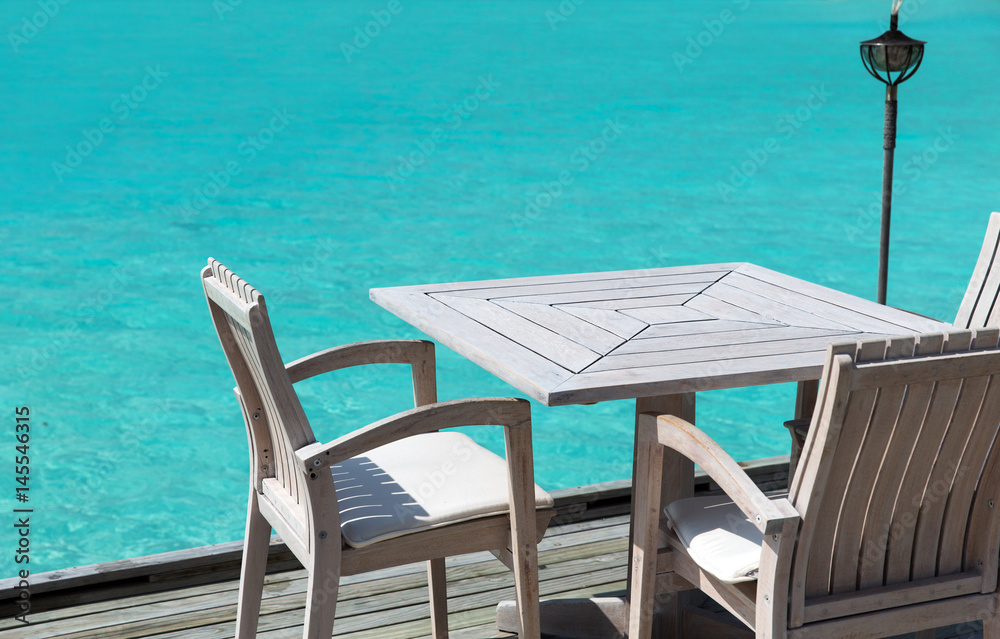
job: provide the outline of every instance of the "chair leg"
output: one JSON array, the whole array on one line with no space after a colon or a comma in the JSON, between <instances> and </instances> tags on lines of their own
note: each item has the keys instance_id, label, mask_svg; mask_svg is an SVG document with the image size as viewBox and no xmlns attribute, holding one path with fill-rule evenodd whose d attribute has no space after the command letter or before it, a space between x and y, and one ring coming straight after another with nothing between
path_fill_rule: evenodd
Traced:
<instances>
[{"instance_id":1,"label":"chair leg","mask_svg":"<svg viewBox=\"0 0 1000 639\"><path fill-rule=\"evenodd\" d=\"M448 639L448 619L445 562L445 558L437 558L427 561L429 593L430 597L430 614L433 639Z\"/></svg>"},{"instance_id":2,"label":"chair leg","mask_svg":"<svg viewBox=\"0 0 1000 639\"><path fill-rule=\"evenodd\" d=\"M525 430L505 427L506 455L509 467L508 476L509 497L511 508L509 514L512 564L515 579L516 599L520 630L519 639L537 639L541 636L540 623L536 517L530 430Z\"/></svg>"},{"instance_id":3,"label":"chair leg","mask_svg":"<svg viewBox=\"0 0 1000 639\"><path fill-rule=\"evenodd\" d=\"M339 587L340 569L340 556L338 552L323 552L322 548L317 547L308 567L309 576L308 580L305 618L303 639L330 639L333 631Z\"/></svg>"},{"instance_id":4,"label":"chair leg","mask_svg":"<svg viewBox=\"0 0 1000 639\"><path fill-rule=\"evenodd\" d=\"M983 619L983 639L1000 639L1000 615L996 615Z\"/></svg>"},{"instance_id":5,"label":"chair leg","mask_svg":"<svg viewBox=\"0 0 1000 639\"><path fill-rule=\"evenodd\" d=\"M249 499L240 584L237 617L236 639L254 639L256 635L268 554L271 526L259 511L255 490L251 489Z\"/></svg>"},{"instance_id":6,"label":"chair leg","mask_svg":"<svg viewBox=\"0 0 1000 639\"><path fill-rule=\"evenodd\" d=\"M540 623L539 596L537 553L533 539L531 543L532 549L525 551L518 551L517 535L514 535L514 551L515 565L518 569L514 570L517 608L520 628L519 639L537 639L541 636Z\"/></svg>"},{"instance_id":7,"label":"chair leg","mask_svg":"<svg viewBox=\"0 0 1000 639\"><path fill-rule=\"evenodd\" d=\"M637 439L636 443L634 480L636 484L634 489L633 508L632 570L630 588L629 639L648 639L652 636L657 557L663 457L663 447ZM680 619L674 619L673 623L680 623Z\"/></svg>"}]
</instances>

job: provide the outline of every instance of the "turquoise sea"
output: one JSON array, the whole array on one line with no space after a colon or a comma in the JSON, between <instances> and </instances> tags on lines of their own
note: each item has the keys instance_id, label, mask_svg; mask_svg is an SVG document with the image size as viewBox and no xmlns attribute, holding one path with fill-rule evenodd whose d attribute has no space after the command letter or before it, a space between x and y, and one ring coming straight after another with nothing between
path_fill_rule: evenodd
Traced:
<instances>
[{"instance_id":1,"label":"turquoise sea","mask_svg":"<svg viewBox=\"0 0 1000 639\"><path fill-rule=\"evenodd\" d=\"M0 143L0 342L2 346L0 460L0 578L15 574L13 508L31 506L30 561L34 572L242 538L248 468L245 436L229 372L206 312L198 271L211 254L265 292L285 360L348 341L421 334L368 300L370 287L746 260L864 297L875 298L884 88L862 69L857 43L887 29L890 0L476 0L293 0L281 3L261 0L5 0L0 7L0 85L3 125ZM995 0L905 0L900 28L928 43L923 68L900 88L889 303L944 320L954 317L991 211L1000 209L1000 2ZM621 402L584 407L534 408L536 479L549 489L629 477L632 405ZM740 459L788 452L782 421L790 415L794 388L778 386L699 395L699 423ZM318 436L325 440L409 405L406 370L391 367L303 383L301 391ZM439 348L440 398L520 393L458 356ZM15 408L30 407L30 503L16 503ZM581 153L604 134L608 140L600 152ZM482 442L499 449L495 433L475 433Z\"/></svg>"}]
</instances>

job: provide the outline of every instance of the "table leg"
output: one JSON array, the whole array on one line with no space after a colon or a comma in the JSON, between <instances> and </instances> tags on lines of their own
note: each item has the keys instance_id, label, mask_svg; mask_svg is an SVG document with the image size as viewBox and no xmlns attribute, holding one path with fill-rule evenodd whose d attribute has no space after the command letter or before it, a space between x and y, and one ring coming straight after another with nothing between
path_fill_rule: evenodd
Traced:
<instances>
[{"instance_id":1,"label":"table leg","mask_svg":"<svg viewBox=\"0 0 1000 639\"><path fill-rule=\"evenodd\" d=\"M795 411L794 419L801 419L808 420L812 417L818 397L819 380L808 380L799 382L798 381Z\"/></svg>"},{"instance_id":2,"label":"table leg","mask_svg":"<svg viewBox=\"0 0 1000 639\"><path fill-rule=\"evenodd\" d=\"M675 500L693 496L694 464L682 455L674 451L668 449L663 451L663 463L660 511ZM681 638L683 634L683 611L687 597L685 591L684 592L658 593L655 598L653 636L665 639ZM695 393L687 393L674 395L636 399L636 426L638 426L638 416L644 412L654 412L674 415L695 424ZM632 536L630 527L630 546L628 583L631 584L632 555L631 548ZM635 496L636 476L636 464L633 463L633 496ZM634 522L636 502L633 497L631 513Z\"/></svg>"},{"instance_id":3,"label":"table leg","mask_svg":"<svg viewBox=\"0 0 1000 639\"><path fill-rule=\"evenodd\" d=\"M811 420L818 398L819 379L798 382L794 418L796 422L807 422ZM795 424L785 423L790 429L791 442L789 470L789 487L801 454L805 439Z\"/></svg>"},{"instance_id":4,"label":"table leg","mask_svg":"<svg viewBox=\"0 0 1000 639\"><path fill-rule=\"evenodd\" d=\"M578 639L625 638L628 622L628 599L611 598L550 600L542 602L540 612L542 633ZM678 453L665 449L661 498L661 509L673 501L693 495L694 464ZM680 639L682 635L682 610L686 600L686 592L657 594L655 604L654 637L665 639ZM637 426L639 414L646 412L671 413L694 424L695 412L695 393L684 393L675 395L637 399L635 417ZM518 626L515 602L502 602L497 610L497 628L503 631L516 632ZM632 532L630 527L628 572L627 584L631 583L632 556L631 550ZM636 466L634 457L632 482L636 485ZM633 498L631 513L634 521L635 502Z\"/></svg>"}]
</instances>

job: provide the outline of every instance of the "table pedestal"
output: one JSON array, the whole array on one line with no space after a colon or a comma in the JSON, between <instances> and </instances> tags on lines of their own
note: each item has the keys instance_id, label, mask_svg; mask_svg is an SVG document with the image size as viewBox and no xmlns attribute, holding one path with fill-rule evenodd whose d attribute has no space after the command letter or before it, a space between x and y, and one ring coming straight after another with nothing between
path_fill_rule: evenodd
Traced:
<instances>
[{"instance_id":1,"label":"table pedestal","mask_svg":"<svg viewBox=\"0 0 1000 639\"><path fill-rule=\"evenodd\" d=\"M543 633L579 639L623 639L628 633L629 603L628 598L606 597L605 598L549 600L541 603L541 628ZM669 569L670 558L662 555L658 563L665 568L657 571L658 593L655 598L653 637L657 639L681 639L684 635L683 616L691 585ZM669 449L664 451L663 478L660 503L660 511L675 500L693 496L694 464L682 455ZM691 423L695 423L695 392L636 399L635 419L637 428L639 415L646 412L670 414L675 415ZM815 407L818 383L815 379L798 383L795 411L795 419L810 419ZM518 624L515 602L507 601L500 604L497 610L497 626L501 631L517 632ZM627 584L631 587L633 563L631 527ZM637 486L635 459L633 465L632 486ZM635 499L632 499L631 522L635 519ZM636 440L633 451L638 449Z\"/></svg>"},{"instance_id":2,"label":"table pedestal","mask_svg":"<svg viewBox=\"0 0 1000 639\"><path fill-rule=\"evenodd\" d=\"M628 598L605 597L604 598L548 600L541 603L541 629L543 633L579 639L620 639L626 636L628 625ZM667 450L665 454L661 503L663 508L673 501L693 495L694 464L680 454ZM685 591L657 595L656 601L654 637L665 639L682 638L683 608L687 600ZM639 414L646 412L673 414L693 423L695 418L695 393L636 399L635 419L637 427ZM514 601L506 601L499 605L497 611L497 626L501 631L518 632L518 619ZM632 564L631 531L627 583L631 583ZM635 466L633 462L632 483L636 485ZM635 503L633 499L631 514L633 521Z\"/></svg>"},{"instance_id":3,"label":"table pedestal","mask_svg":"<svg viewBox=\"0 0 1000 639\"><path fill-rule=\"evenodd\" d=\"M660 506L660 512L674 501L693 496L694 464L681 454L671 450L664 450L664 457ZM683 610L688 598L686 591L679 591L658 593L654 601L654 637L665 639L674 639L683 637ZM695 424L695 393L685 393L658 397L639 398L636 402L636 433L638 433L638 419L640 414L650 412L674 415ZM633 498L631 504L631 522L635 521L635 487L637 483L635 458L633 459ZM634 531L630 525L630 542L628 576L628 583L631 588L633 563L632 535ZM667 573L656 578L659 580L670 580L673 574ZM634 441L634 451L638 449L638 442Z\"/></svg>"}]
</instances>

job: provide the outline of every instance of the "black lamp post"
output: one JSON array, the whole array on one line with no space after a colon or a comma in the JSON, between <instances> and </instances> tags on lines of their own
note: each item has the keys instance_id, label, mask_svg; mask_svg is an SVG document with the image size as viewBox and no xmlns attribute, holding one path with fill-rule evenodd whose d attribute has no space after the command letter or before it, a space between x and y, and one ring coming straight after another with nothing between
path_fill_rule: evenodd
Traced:
<instances>
[{"instance_id":1,"label":"black lamp post","mask_svg":"<svg viewBox=\"0 0 1000 639\"><path fill-rule=\"evenodd\" d=\"M886 304L886 295L892 184L897 112L897 85L912 77L922 62L925 42L910 38L897 29L900 0L893 2L890 29L875 39L861 42L860 50L863 63L871 75L887 85L884 126L884 156L881 225L878 285L878 303Z\"/></svg>"}]
</instances>

